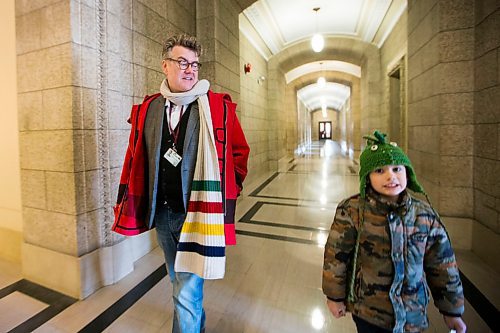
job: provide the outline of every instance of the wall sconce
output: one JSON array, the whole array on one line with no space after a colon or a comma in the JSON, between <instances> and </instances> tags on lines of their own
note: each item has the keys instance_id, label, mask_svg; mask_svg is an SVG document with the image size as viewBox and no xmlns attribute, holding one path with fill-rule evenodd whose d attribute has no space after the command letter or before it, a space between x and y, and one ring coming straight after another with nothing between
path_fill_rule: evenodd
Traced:
<instances>
[{"instance_id":1,"label":"wall sconce","mask_svg":"<svg viewBox=\"0 0 500 333\"><path fill-rule=\"evenodd\" d=\"M260 85L262 85L262 84L266 79L266 77L262 75L257 79L257 83Z\"/></svg>"},{"instance_id":2,"label":"wall sconce","mask_svg":"<svg viewBox=\"0 0 500 333\"><path fill-rule=\"evenodd\" d=\"M250 73L251 69L251 65L250 63L246 63L245 65L244 63L244 73L246 74Z\"/></svg>"}]
</instances>

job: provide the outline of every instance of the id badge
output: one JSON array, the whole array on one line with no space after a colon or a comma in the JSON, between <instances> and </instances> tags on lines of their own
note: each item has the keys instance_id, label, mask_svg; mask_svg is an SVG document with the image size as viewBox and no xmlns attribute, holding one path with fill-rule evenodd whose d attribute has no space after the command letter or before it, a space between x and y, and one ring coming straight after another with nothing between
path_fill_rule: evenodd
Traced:
<instances>
[{"instance_id":1,"label":"id badge","mask_svg":"<svg viewBox=\"0 0 500 333\"><path fill-rule=\"evenodd\" d=\"M165 158L175 167L177 166L182 159L183 158L179 155L178 155L176 151L171 148L170 147L164 155Z\"/></svg>"}]
</instances>

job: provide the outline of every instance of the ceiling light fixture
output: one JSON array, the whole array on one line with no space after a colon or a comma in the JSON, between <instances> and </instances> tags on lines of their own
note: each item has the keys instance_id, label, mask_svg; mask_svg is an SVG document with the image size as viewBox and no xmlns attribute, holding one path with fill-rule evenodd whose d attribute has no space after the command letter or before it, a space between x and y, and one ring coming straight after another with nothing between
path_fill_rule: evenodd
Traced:
<instances>
[{"instance_id":1,"label":"ceiling light fixture","mask_svg":"<svg viewBox=\"0 0 500 333\"><path fill-rule=\"evenodd\" d=\"M316 12L316 32L313 36L311 40L311 46L314 52L320 52L323 50L324 46L324 39L322 35L318 32L318 12L320 9L320 7L316 7L312 10Z\"/></svg>"},{"instance_id":2,"label":"ceiling light fixture","mask_svg":"<svg viewBox=\"0 0 500 333\"><path fill-rule=\"evenodd\" d=\"M318 87L321 88L325 87L326 83L326 81L324 77L319 77L317 81Z\"/></svg>"},{"instance_id":3,"label":"ceiling light fixture","mask_svg":"<svg viewBox=\"0 0 500 333\"><path fill-rule=\"evenodd\" d=\"M324 88L326 85L326 79L322 76L320 76L317 81L317 84L319 88ZM320 62L319 64L321 67L321 74L325 75L324 74L323 67L323 62Z\"/></svg>"}]
</instances>

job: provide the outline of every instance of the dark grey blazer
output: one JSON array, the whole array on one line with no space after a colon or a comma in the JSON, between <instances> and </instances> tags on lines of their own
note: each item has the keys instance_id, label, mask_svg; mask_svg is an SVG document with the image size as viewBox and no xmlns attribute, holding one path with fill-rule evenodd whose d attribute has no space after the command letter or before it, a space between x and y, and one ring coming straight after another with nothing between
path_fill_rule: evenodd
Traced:
<instances>
[{"instance_id":1,"label":"dark grey blazer","mask_svg":"<svg viewBox=\"0 0 500 333\"><path fill-rule=\"evenodd\" d=\"M146 216L146 220L150 229L154 226L154 219L156 207L156 199L158 188L158 174L160 158L164 158L160 155L163 118L165 115L165 98L160 96L150 103L150 105L147 112L144 131L145 147L147 152L148 190L149 201L148 208L148 212ZM181 163L181 168L182 186L184 206L186 211L189 199L196 161L199 135L199 109L197 101L192 103L187 126L183 148L183 157Z\"/></svg>"}]
</instances>

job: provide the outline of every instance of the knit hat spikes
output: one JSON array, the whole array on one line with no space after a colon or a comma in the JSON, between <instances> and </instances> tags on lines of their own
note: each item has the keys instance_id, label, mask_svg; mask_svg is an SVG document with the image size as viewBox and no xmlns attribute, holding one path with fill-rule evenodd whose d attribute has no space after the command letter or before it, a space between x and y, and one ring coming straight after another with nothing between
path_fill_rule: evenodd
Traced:
<instances>
[{"instance_id":1,"label":"knit hat spikes","mask_svg":"<svg viewBox=\"0 0 500 333\"><path fill-rule=\"evenodd\" d=\"M415 192L425 194L425 193L421 185L417 181L415 172L409 159L402 149L398 147L396 143L392 142L387 142L385 134L375 131L374 133L374 137L364 136L367 141L367 145L360 157L360 170L359 174L360 180L360 194L363 199L366 195L366 188L368 176L371 172L379 168L389 165L403 165L406 167L407 179L408 177L407 188L408 188Z\"/></svg>"}]
</instances>

